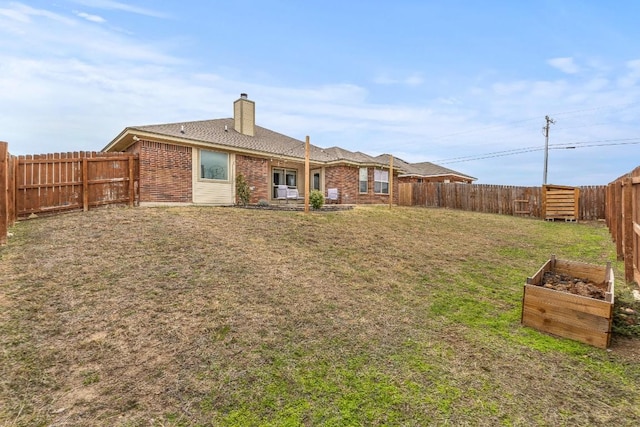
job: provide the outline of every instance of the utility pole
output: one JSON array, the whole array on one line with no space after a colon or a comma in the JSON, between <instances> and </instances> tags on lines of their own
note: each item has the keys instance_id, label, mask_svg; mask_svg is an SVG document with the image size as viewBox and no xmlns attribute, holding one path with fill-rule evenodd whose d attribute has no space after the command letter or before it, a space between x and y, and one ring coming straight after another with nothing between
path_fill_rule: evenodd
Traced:
<instances>
[{"instance_id":1,"label":"utility pole","mask_svg":"<svg viewBox=\"0 0 640 427\"><path fill-rule=\"evenodd\" d=\"M545 149L544 168L543 181L543 185L547 185L547 180L548 158L548 146L549 134L550 124L554 124L556 122L548 116L545 116L546 124L543 128L544 133L545 137Z\"/></svg>"}]
</instances>

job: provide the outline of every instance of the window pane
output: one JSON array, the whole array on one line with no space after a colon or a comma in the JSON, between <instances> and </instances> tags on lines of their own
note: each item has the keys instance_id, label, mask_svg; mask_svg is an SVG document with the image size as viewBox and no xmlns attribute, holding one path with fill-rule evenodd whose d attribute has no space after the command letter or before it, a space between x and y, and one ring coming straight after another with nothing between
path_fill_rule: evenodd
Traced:
<instances>
[{"instance_id":1,"label":"window pane","mask_svg":"<svg viewBox=\"0 0 640 427\"><path fill-rule=\"evenodd\" d=\"M200 155L200 170L201 168L200 178L207 179L228 180L228 153L214 152L205 150L201 150Z\"/></svg>"},{"instance_id":2,"label":"window pane","mask_svg":"<svg viewBox=\"0 0 640 427\"><path fill-rule=\"evenodd\" d=\"M294 171L286 171L286 185L292 187L296 187L296 172Z\"/></svg>"},{"instance_id":3,"label":"window pane","mask_svg":"<svg viewBox=\"0 0 640 427\"><path fill-rule=\"evenodd\" d=\"M368 169L366 168L360 168L359 171L359 192L362 193L367 193L368 191Z\"/></svg>"},{"instance_id":4,"label":"window pane","mask_svg":"<svg viewBox=\"0 0 640 427\"><path fill-rule=\"evenodd\" d=\"M273 172L273 184L276 185L284 184L284 170L280 169L274 169Z\"/></svg>"},{"instance_id":5,"label":"window pane","mask_svg":"<svg viewBox=\"0 0 640 427\"><path fill-rule=\"evenodd\" d=\"M389 173L388 171L375 169L374 172L374 192L377 193L388 194L389 190L389 186L388 181Z\"/></svg>"},{"instance_id":6,"label":"window pane","mask_svg":"<svg viewBox=\"0 0 640 427\"><path fill-rule=\"evenodd\" d=\"M367 181L368 179L368 169L366 168L360 168L359 173L359 177L360 181Z\"/></svg>"}]
</instances>

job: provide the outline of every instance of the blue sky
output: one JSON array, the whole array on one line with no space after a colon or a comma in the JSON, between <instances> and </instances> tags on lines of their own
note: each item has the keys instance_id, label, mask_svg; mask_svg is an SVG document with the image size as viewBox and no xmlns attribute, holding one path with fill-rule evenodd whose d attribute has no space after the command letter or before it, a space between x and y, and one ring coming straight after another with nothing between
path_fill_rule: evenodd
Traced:
<instances>
[{"instance_id":1,"label":"blue sky","mask_svg":"<svg viewBox=\"0 0 640 427\"><path fill-rule=\"evenodd\" d=\"M546 114L555 120L550 129L547 183L566 185L604 185L640 165L640 28L637 24L640 2L628 0L611 1L428 1L424 0L312 1L168 1L58 0L54 1L0 1L0 140L8 141L11 154L33 154L66 151L99 151L127 126L232 117L232 104L243 91L256 103L257 124L301 140L309 134L312 144L323 147L337 146L374 155L389 153L409 162L430 161L478 178L477 183L539 186L543 180L545 138L542 132Z\"/></svg>"}]
</instances>

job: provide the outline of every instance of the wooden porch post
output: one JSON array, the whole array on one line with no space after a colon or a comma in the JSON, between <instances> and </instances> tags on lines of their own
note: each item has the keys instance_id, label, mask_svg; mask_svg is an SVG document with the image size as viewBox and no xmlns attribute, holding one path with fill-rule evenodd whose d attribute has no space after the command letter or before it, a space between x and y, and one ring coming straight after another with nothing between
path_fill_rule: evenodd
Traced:
<instances>
[{"instance_id":1,"label":"wooden porch post","mask_svg":"<svg viewBox=\"0 0 640 427\"><path fill-rule=\"evenodd\" d=\"M393 202L393 157L394 156L390 155L389 177L389 208L392 208Z\"/></svg>"},{"instance_id":2,"label":"wooden porch post","mask_svg":"<svg viewBox=\"0 0 640 427\"><path fill-rule=\"evenodd\" d=\"M309 175L310 171L310 137L306 135L305 152L305 185L304 190L305 188L304 197L304 212L309 214L309 197L310 179Z\"/></svg>"}]
</instances>

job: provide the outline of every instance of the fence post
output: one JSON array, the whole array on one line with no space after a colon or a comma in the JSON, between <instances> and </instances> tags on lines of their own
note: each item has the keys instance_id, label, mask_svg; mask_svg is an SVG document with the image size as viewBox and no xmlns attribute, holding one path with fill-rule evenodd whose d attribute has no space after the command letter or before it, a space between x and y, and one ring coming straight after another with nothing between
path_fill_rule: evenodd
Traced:
<instances>
[{"instance_id":1,"label":"fence post","mask_svg":"<svg viewBox=\"0 0 640 427\"><path fill-rule=\"evenodd\" d=\"M8 187L9 181L9 164L8 143L0 141L0 245L3 245L7 243L7 237L9 222L9 191Z\"/></svg>"},{"instance_id":2,"label":"fence post","mask_svg":"<svg viewBox=\"0 0 640 427\"><path fill-rule=\"evenodd\" d=\"M623 247L623 211L622 188L622 180L619 180L614 183L614 205L616 208L613 219L614 221L614 228L617 258L619 260L624 260Z\"/></svg>"},{"instance_id":3,"label":"fence post","mask_svg":"<svg viewBox=\"0 0 640 427\"><path fill-rule=\"evenodd\" d=\"M625 271L625 280L631 283L634 279L633 263L634 255L633 257L634 247L633 243L635 234L633 227L633 211L632 194L633 190L632 179L629 175L623 180L621 209L622 213L622 223L623 245L622 243Z\"/></svg>"},{"instance_id":4,"label":"fence post","mask_svg":"<svg viewBox=\"0 0 640 427\"><path fill-rule=\"evenodd\" d=\"M88 160L85 154L82 158L82 171L83 193L83 209L85 212L89 210L89 188L88 165Z\"/></svg>"}]
</instances>

